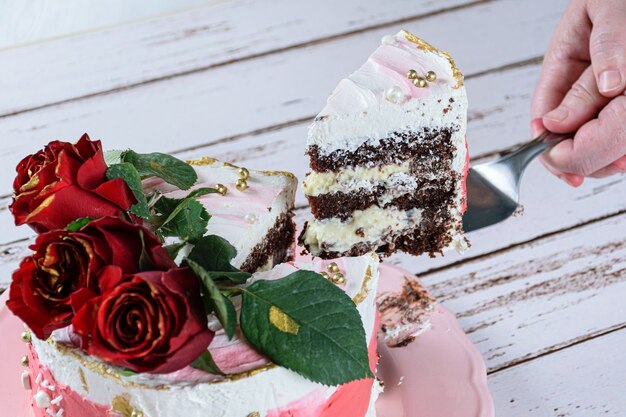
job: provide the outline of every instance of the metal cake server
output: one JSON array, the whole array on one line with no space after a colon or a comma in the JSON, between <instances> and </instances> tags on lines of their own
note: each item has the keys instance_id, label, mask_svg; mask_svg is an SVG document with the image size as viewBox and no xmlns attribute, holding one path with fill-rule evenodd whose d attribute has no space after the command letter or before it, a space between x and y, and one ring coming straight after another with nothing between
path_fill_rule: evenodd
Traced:
<instances>
[{"instance_id":1,"label":"metal cake server","mask_svg":"<svg viewBox=\"0 0 626 417\"><path fill-rule=\"evenodd\" d=\"M549 132L545 132L533 140L512 152L492 161L474 166L469 169L467 180L467 209L463 216L463 230L468 232L496 224L510 217L518 207L521 178L525 169L534 158L548 148L567 138L573 137L571 134L560 134Z\"/></svg>"}]
</instances>

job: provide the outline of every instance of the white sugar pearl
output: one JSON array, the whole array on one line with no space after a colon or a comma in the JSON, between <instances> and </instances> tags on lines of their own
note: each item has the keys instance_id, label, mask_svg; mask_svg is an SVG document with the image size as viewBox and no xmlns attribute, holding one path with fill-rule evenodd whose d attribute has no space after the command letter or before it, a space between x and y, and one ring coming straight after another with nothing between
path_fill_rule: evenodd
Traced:
<instances>
[{"instance_id":1,"label":"white sugar pearl","mask_svg":"<svg viewBox=\"0 0 626 417\"><path fill-rule=\"evenodd\" d=\"M382 37L381 42L382 45L392 45L395 43L395 39L393 36L387 35Z\"/></svg>"},{"instance_id":2,"label":"white sugar pearl","mask_svg":"<svg viewBox=\"0 0 626 417\"><path fill-rule=\"evenodd\" d=\"M246 214L244 218L245 222L250 224L255 223L258 219L258 218L255 214L249 213L247 214Z\"/></svg>"},{"instance_id":3,"label":"white sugar pearl","mask_svg":"<svg viewBox=\"0 0 626 417\"><path fill-rule=\"evenodd\" d=\"M385 97L388 101L396 104L400 104L404 103L407 99L408 98L405 92L399 87L395 86L390 88L385 91Z\"/></svg>"}]
</instances>

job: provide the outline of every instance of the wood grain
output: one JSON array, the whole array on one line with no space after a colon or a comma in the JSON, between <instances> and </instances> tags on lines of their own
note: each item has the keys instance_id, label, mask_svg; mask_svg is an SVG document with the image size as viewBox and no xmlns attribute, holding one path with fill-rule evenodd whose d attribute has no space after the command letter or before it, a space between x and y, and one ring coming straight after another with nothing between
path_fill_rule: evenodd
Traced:
<instances>
[{"instance_id":1,"label":"wood grain","mask_svg":"<svg viewBox=\"0 0 626 417\"><path fill-rule=\"evenodd\" d=\"M103 138L109 148L127 147L131 142L138 151L155 150L169 152L221 141L251 132L260 131L312 118L322 106L326 96L340 79L360 65L378 43L382 35L391 32L388 27L324 43L288 51L138 87L0 119L0 137L6 140L0 159L0 195L9 193L10 170L24 153L34 150L54 138L76 139L87 130L95 137ZM461 66L469 74L524 61L541 55L548 37L564 2L560 0L551 2L549 7L539 0L529 0L523 3L503 1L423 19L415 23L419 33L430 39L438 39L442 47L453 51ZM544 14L520 20L520 13L532 6L543 6ZM498 33L499 54L494 55L484 42L494 33ZM455 49L456 37L451 33L466 33L467 47ZM306 81L295 75L305 68L316 68L307 73ZM532 90L532 84L526 84L527 92ZM447 30L454 24L455 32ZM508 46L516 42L515 49Z\"/></svg>"},{"instance_id":2,"label":"wood grain","mask_svg":"<svg viewBox=\"0 0 626 417\"><path fill-rule=\"evenodd\" d=\"M626 328L601 337L595 338L506 370L490 377L489 384L494 399L497 416L522 417L576 417L602 416L613 417L624 417L626 408L626 398L623 394L626 371ZM535 336L542 337L543 333Z\"/></svg>"},{"instance_id":3,"label":"wood grain","mask_svg":"<svg viewBox=\"0 0 626 417\"><path fill-rule=\"evenodd\" d=\"M409 3L405 0L367 0L363 2L322 0L312 2L285 0L258 2L247 0L236 0L212 5L129 25L113 27L93 32L0 52L0 88L5 99L0 101L0 115L10 114L61 102L176 76L305 45L385 25L398 25L409 20L440 13L467 4L484 3L490 0L417 0ZM23 85L28 85L33 94L23 94Z\"/></svg>"}]
</instances>

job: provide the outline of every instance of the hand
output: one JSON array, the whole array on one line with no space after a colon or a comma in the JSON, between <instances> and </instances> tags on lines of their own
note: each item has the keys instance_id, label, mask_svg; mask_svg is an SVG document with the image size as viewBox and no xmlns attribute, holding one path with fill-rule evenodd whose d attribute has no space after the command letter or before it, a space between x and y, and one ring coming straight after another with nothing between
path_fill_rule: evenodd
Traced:
<instances>
[{"instance_id":1,"label":"hand","mask_svg":"<svg viewBox=\"0 0 626 417\"><path fill-rule=\"evenodd\" d=\"M542 155L541 159L548 170L574 187L581 185L585 177L601 178L626 171L626 49L626 0L572 0L556 30L546 53L540 77L533 96L531 114L532 120L531 127L535 136L545 129L558 133L576 132L574 138L563 141Z\"/></svg>"}]
</instances>

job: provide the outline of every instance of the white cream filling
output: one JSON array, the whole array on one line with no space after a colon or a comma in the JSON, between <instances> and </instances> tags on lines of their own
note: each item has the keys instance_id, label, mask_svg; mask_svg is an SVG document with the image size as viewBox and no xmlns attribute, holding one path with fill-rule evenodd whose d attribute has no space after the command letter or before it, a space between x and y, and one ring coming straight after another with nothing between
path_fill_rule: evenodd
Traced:
<instances>
[{"instance_id":1,"label":"white cream filling","mask_svg":"<svg viewBox=\"0 0 626 417\"><path fill-rule=\"evenodd\" d=\"M315 196L342 191L347 192L362 188L371 190L377 185L392 185L390 180L393 178L393 183L398 184L401 178L408 182L415 184L415 179L408 174L410 170L410 161L406 161L401 164L391 164L379 167L368 167L362 166L342 168L337 172L311 172L303 183L303 188L305 195Z\"/></svg>"},{"instance_id":2,"label":"white cream filling","mask_svg":"<svg viewBox=\"0 0 626 417\"><path fill-rule=\"evenodd\" d=\"M314 219L309 221L304 238L304 242L309 248L310 252L314 255L320 254L323 244L323 251L332 252L346 252L357 243L364 242L378 246L385 243L390 233L416 226L421 220L422 210L416 208L406 211L402 211L395 208L383 209L377 206L372 206L364 210L356 210L348 221L343 222L338 218L333 218L320 220Z\"/></svg>"}]
</instances>

